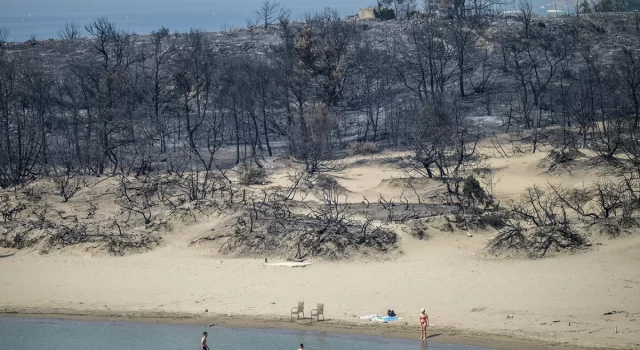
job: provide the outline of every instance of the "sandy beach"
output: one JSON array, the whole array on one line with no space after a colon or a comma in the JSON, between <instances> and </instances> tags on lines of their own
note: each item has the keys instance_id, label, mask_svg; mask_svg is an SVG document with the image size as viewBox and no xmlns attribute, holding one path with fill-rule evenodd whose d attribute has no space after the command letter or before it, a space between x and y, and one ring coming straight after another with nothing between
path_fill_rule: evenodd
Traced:
<instances>
[{"instance_id":1,"label":"sandy beach","mask_svg":"<svg viewBox=\"0 0 640 350\"><path fill-rule=\"evenodd\" d=\"M3 251L2 267L1 312L24 314L72 314L93 316L100 319L113 315L125 317L153 317L157 312L172 320L177 312L199 323L213 323L252 327L291 327L287 321L289 310L298 300L305 301L308 311L318 302L325 302L328 321L319 326L307 320L299 322L305 327L342 331L346 325L353 332L408 337L417 337L417 310L425 306L434 325L429 332L438 342L454 342L481 345L496 340L498 348L518 348L529 343L586 346L600 348L632 348L637 345L640 333L640 292L640 277L637 269L640 241L636 238L623 239L585 254L534 261L495 261L477 255L477 246L483 243L483 236L465 237L436 239L389 262L316 263L304 268L267 267L259 260L242 260L164 251L121 258L66 256L10 255ZM401 324L372 325L357 316L384 312L391 307L404 318ZM604 316L610 310L618 313Z\"/></svg>"},{"instance_id":2,"label":"sandy beach","mask_svg":"<svg viewBox=\"0 0 640 350\"><path fill-rule=\"evenodd\" d=\"M276 257L232 258L218 252L214 245L190 245L192 241L219 226L224 218L213 216L173 228L161 246L147 253L115 257L81 246L53 251L43 255L36 249L0 250L0 315L74 317L130 319L154 322L186 322L248 327L309 329L418 338L418 312L425 306L433 325L428 332L433 341L468 344L508 349L573 348L611 348L628 349L640 347L640 236L630 235L615 239L592 237L590 250L538 259L496 257L487 254L485 247L496 231L462 232L432 232L429 240L417 240L399 230L400 242L397 250L385 258L361 256L342 261L311 260L312 264L296 268L264 265L264 258L270 263L284 261ZM540 153L493 161L493 165L502 179L494 189L499 199L515 196L530 184L552 182L578 185L597 177L594 170L552 176L535 166L545 155ZM362 195L390 195L397 190L387 182L402 175L395 167L380 166L350 167L339 179L355 202ZM394 323L380 324L358 319L364 315L385 313L391 308L404 320ZM327 322L313 323L307 317L317 303L325 303ZM289 310L304 300L307 320L289 322ZM273 175L273 182L284 181L284 175Z\"/></svg>"},{"instance_id":3,"label":"sandy beach","mask_svg":"<svg viewBox=\"0 0 640 350\"><path fill-rule=\"evenodd\" d=\"M640 254L640 239L624 239L586 254L535 261L494 261L479 257L473 249L483 237L465 238L446 237L419 248L421 252L407 252L394 262L318 263L302 268L265 267L259 260L222 260L213 256L167 255L161 250L152 253L121 258L87 258L75 256L23 256L19 254L2 258L1 311L5 313L68 314L88 315L101 319L114 315L125 317L153 317L158 313L169 318L164 322L172 322L176 312L191 319L186 322L226 324L251 327L292 327L287 320L289 310L298 300L305 301L308 310L318 302L325 302L328 321L318 326L305 319L300 327L338 331L348 331L389 336L417 337L417 310L426 306L433 325L429 331L435 341L490 345L500 348L520 348L525 345L587 346L597 348L632 348L637 345L640 332L640 300L638 271L630 268L637 265ZM404 318L401 324L372 325L356 316L384 312L391 307ZM604 317L608 311L624 311Z\"/></svg>"}]
</instances>

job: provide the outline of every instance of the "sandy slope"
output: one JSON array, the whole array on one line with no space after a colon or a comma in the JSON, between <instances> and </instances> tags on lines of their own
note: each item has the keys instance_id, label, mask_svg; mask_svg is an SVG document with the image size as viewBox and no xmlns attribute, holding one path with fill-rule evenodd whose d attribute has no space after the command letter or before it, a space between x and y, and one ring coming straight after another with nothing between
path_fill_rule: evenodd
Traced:
<instances>
[{"instance_id":1,"label":"sandy slope","mask_svg":"<svg viewBox=\"0 0 640 350\"><path fill-rule=\"evenodd\" d=\"M499 259L486 256L483 249L492 232L476 232L471 239L462 232L436 234L429 241L419 241L403 235L397 256L385 261L362 258L337 263L318 261L305 268L264 267L260 259L229 259L206 247L189 247L189 242L220 224L222 218L213 218L187 226L174 226L174 232L165 238L165 244L153 252L119 258L91 254L79 248L42 256L35 251L14 252L0 249L0 311L21 308L88 310L185 312L202 315L205 308L212 314L257 315L272 317L288 317L289 309L299 301L306 301L308 310L318 302L325 302L327 317L335 321L362 323L356 316L386 312L390 307L407 320L409 327L417 327L417 313L421 307L426 307L434 326L431 333L481 332L599 347L640 348L640 235L611 240L595 237L592 251L537 260ZM546 173L536 165L544 155L536 154L490 161L502 179L496 184L495 193L502 199L513 197L530 184L552 182L578 186L597 177L595 170L561 175ZM403 172L389 165L351 167L340 176L339 183L351 192L350 197L359 202L364 194L373 200L377 195L399 196L398 187L383 180L402 176ZM431 191L438 185L426 184L421 190ZM281 174L274 182L285 181ZM609 311L620 311L612 315L604 316Z\"/></svg>"}]
</instances>

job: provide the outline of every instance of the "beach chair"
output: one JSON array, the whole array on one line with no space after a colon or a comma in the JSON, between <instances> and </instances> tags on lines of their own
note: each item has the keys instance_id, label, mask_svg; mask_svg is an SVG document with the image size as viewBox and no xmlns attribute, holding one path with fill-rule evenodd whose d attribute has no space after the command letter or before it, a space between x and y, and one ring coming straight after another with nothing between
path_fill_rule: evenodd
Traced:
<instances>
[{"instance_id":1,"label":"beach chair","mask_svg":"<svg viewBox=\"0 0 640 350\"><path fill-rule=\"evenodd\" d=\"M316 316L319 323L319 317L321 314L324 322L324 304L322 303L318 303L317 305L317 309L315 309L311 310L311 318L312 320L314 316Z\"/></svg>"},{"instance_id":2,"label":"beach chair","mask_svg":"<svg viewBox=\"0 0 640 350\"><path fill-rule=\"evenodd\" d=\"M291 309L291 320L293 320L293 315L295 314L299 320L300 318L299 316L301 312L303 316L304 319L304 302L298 302L298 306Z\"/></svg>"}]
</instances>

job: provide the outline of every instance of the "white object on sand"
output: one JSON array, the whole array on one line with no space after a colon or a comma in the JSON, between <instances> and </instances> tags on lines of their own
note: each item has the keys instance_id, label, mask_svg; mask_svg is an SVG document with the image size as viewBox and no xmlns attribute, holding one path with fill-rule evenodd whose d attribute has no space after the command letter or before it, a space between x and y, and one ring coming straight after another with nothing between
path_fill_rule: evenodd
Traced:
<instances>
[{"instance_id":1,"label":"white object on sand","mask_svg":"<svg viewBox=\"0 0 640 350\"><path fill-rule=\"evenodd\" d=\"M368 320L376 318L379 315L375 314L371 314L373 315L361 316L360 319L370 319Z\"/></svg>"},{"instance_id":2,"label":"white object on sand","mask_svg":"<svg viewBox=\"0 0 640 350\"><path fill-rule=\"evenodd\" d=\"M263 263L264 266L277 267L305 267L313 263L311 262L282 262L278 263Z\"/></svg>"}]
</instances>

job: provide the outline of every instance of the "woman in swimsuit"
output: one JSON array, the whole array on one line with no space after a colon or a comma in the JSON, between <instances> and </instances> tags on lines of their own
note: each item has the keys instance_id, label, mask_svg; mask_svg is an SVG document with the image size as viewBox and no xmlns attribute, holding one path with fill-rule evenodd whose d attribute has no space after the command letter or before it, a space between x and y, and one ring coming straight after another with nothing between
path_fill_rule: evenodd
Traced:
<instances>
[{"instance_id":1,"label":"woman in swimsuit","mask_svg":"<svg viewBox=\"0 0 640 350\"><path fill-rule=\"evenodd\" d=\"M421 335L421 340L426 340L426 328L428 327L429 323L429 319L424 308L422 308L421 311L420 315Z\"/></svg>"}]
</instances>

